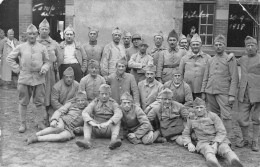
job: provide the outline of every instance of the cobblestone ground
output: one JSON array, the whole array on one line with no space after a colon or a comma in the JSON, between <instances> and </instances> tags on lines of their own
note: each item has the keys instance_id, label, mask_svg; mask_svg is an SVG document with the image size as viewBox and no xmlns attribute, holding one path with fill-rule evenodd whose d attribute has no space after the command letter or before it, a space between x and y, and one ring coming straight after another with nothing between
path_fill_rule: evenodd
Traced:
<instances>
[{"instance_id":1,"label":"cobblestone ground","mask_svg":"<svg viewBox=\"0 0 260 167\"><path fill-rule=\"evenodd\" d=\"M19 122L18 105L18 99L16 90L0 90L0 103L1 113L0 113L2 133L1 145L2 153L1 166L16 167L22 166L29 167L67 167L72 166L79 167L83 166L98 167L124 167L128 166L133 167L166 167L170 166L179 167L205 167L205 160L201 155L188 152L185 148L180 147L173 143L159 144L155 144L147 146L141 145L131 145L125 140L121 148L111 151L107 148L110 140L100 139L93 140L94 148L90 150L84 150L76 146L75 141L84 138L81 136L68 142L60 143L38 143L27 146L25 140L29 136L36 132L33 121L33 116L34 106L30 105L27 116L27 124L29 125L29 129L23 134L18 133ZM260 167L260 153L254 153L247 148L239 149L235 148L235 152L237 153L245 167ZM234 121L234 140L240 137L240 131L238 130L237 123ZM227 162L220 158L220 162L224 167L228 167Z\"/></svg>"}]
</instances>

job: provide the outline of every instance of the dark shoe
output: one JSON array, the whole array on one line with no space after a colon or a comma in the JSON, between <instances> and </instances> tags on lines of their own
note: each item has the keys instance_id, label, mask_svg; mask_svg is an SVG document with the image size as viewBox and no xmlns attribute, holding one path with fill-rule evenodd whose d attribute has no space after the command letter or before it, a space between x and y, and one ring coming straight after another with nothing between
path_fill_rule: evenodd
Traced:
<instances>
[{"instance_id":1,"label":"dark shoe","mask_svg":"<svg viewBox=\"0 0 260 167\"><path fill-rule=\"evenodd\" d=\"M251 146L252 151L258 152L259 151L259 147L258 142L254 141L252 141L252 148Z\"/></svg>"},{"instance_id":2,"label":"dark shoe","mask_svg":"<svg viewBox=\"0 0 260 167\"><path fill-rule=\"evenodd\" d=\"M231 166L234 167L243 167L243 166L239 160L235 159L231 160Z\"/></svg>"},{"instance_id":3,"label":"dark shoe","mask_svg":"<svg viewBox=\"0 0 260 167\"><path fill-rule=\"evenodd\" d=\"M155 143L163 143L167 142L166 138L162 137L158 137L154 142Z\"/></svg>"},{"instance_id":4,"label":"dark shoe","mask_svg":"<svg viewBox=\"0 0 260 167\"><path fill-rule=\"evenodd\" d=\"M28 145L34 143L38 142L38 139L36 135L35 135L33 136L32 136L27 139L27 143Z\"/></svg>"},{"instance_id":5,"label":"dark shoe","mask_svg":"<svg viewBox=\"0 0 260 167\"><path fill-rule=\"evenodd\" d=\"M38 129L41 130L45 129L46 127L44 123L43 122L39 122L37 126Z\"/></svg>"},{"instance_id":6,"label":"dark shoe","mask_svg":"<svg viewBox=\"0 0 260 167\"><path fill-rule=\"evenodd\" d=\"M121 140L119 139L115 140L117 141L112 141L109 145L109 149L112 150L116 149L116 148L121 146L122 144Z\"/></svg>"},{"instance_id":7,"label":"dark shoe","mask_svg":"<svg viewBox=\"0 0 260 167\"><path fill-rule=\"evenodd\" d=\"M222 167L219 165L220 164L212 160L207 160L206 163L208 167Z\"/></svg>"},{"instance_id":8,"label":"dark shoe","mask_svg":"<svg viewBox=\"0 0 260 167\"><path fill-rule=\"evenodd\" d=\"M26 123L23 122L23 124L22 122L19 128L19 133L24 133L25 132L27 128Z\"/></svg>"},{"instance_id":9,"label":"dark shoe","mask_svg":"<svg viewBox=\"0 0 260 167\"><path fill-rule=\"evenodd\" d=\"M76 141L76 145L79 147L86 149L90 149L92 146L90 142L86 140L81 140L83 141Z\"/></svg>"},{"instance_id":10,"label":"dark shoe","mask_svg":"<svg viewBox=\"0 0 260 167\"><path fill-rule=\"evenodd\" d=\"M243 140L241 141L236 143L236 147L242 148L243 147L248 147L249 145L249 141L247 140Z\"/></svg>"}]
</instances>

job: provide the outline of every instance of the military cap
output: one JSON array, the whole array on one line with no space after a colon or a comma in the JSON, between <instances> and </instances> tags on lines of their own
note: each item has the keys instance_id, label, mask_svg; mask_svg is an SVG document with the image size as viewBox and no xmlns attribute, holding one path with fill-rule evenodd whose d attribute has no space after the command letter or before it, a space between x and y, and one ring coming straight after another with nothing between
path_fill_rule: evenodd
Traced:
<instances>
[{"instance_id":1,"label":"military cap","mask_svg":"<svg viewBox=\"0 0 260 167\"><path fill-rule=\"evenodd\" d=\"M117 27L113 29L112 34L112 35L115 34L122 34L122 32L119 27Z\"/></svg>"},{"instance_id":2,"label":"military cap","mask_svg":"<svg viewBox=\"0 0 260 167\"><path fill-rule=\"evenodd\" d=\"M132 37L131 33L125 30L123 34L123 37Z\"/></svg>"},{"instance_id":3,"label":"military cap","mask_svg":"<svg viewBox=\"0 0 260 167\"><path fill-rule=\"evenodd\" d=\"M39 28L44 27L50 28L48 27L50 27L49 23L46 18L39 24Z\"/></svg>"},{"instance_id":4,"label":"military cap","mask_svg":"<svg viewBox=\"0 0 260 167\"><path fill-rule=\"evenodd\" d=\"M174 29L168 34L168 39L171 37L175 37L178 41L178 35Z\"/></svg>"},{"instance_id":5,"label":"military cap","mask_svg":"<svg viewBox=\"0 0 260 167\"><path fill-rule=\"evenodd\" d=\"M145 45L148 47L149 47L149 46L146 40L142 38L142 43L141 41L140 46Z\"/></svg>"},{"instance_id":6,"label":"military cap","mask_svg":"<svg viewBox=\"0 0 260 167\"><path fill-rule=\"evenodd\" d=\"M9 29L7 32L7 34L11 32L14 33L14 30L13 29Z\"/></svg>"},{"instance_id":7,"label":"military cap","mask_svg":"<svg viewBox=\"0 0 260 167\"><path fill-rule=\"evenodd\" d=\"M87 95L86 91L81 91L76 94L76 98L82 98L87 99Z\"/></svg>"},{"instance_id":8,"label":"military cap","mask_svg":"<svg viewBox=\"0 0 260 167\"><path fill-rule=\"evenodd\" d=\"M184 35L182 33L179 37L180 42L182 39L186 39L188 38Z\"/></svg>"},{"instance_id":9,"label":"military cap","mask_svg":"<svg viewBox=\"0 0 260 167\"><path fill-rule=\"evenodd\" d=\"M164 35L162 31L160 31L156 33L155 32L154 37L158 36L162 36L160 37L164 38Z\"/></svg>"},{"instance_id":10,"label":"military cap","mask_svg":"<svg viewBox=\"0 0 260 167\"><path fill-rule=\"evenodd\" d=\"M214 43L218 42L222 43L226 45L226 38L221 34L219 35L214 39Z\"/></svg>"},{"instance_id":11,"label":"military cap","mask_svg":"<svg viewBox=\"0 0 260 167\"><path fill-rule=\"evenodd\" d=\"M124 92L126 93L123 93L120 99L122 100L120 101L124 100L127 100L133 102L133 98L131 94L128 92Z\"/></svg>"},{"instance_id":12,"label":"military cap","mask_svg":"<svg viewBox=\"0 0 260 167\"><path fill-rule=\"evenodd\" d=\"M89 33L93 31L95 31L98 35L99 31L97 28L93 27L88 27L89 31Z\"/></svg>"},{"instance_id":13,"label":"military cap","mask_svg":"<svg viewBox=\"0 0 260 167\"><path fill-rule=\"evenodd\" d=\"M99 62L96 60L93 59L89 60L89 67L99 67Z\"/></svg>"},{"instance_id":14,"label":"military cap","mask_svg":"<svg viewBox=\"0 0 260 167\"><path fill-rule=\"evenodd\" d=\"M144 69L146 71L151 71L156 72L156 66L152 64L148 64Z\"/></svg>"},{"instance_id":15,"label":"military cap","mask_svg":"<svg viewBox=\"0 0 260 167\"><path fill-rule=\"evenodd\" d=\"M193 101L193 107L199 106L203 105L206 106L205 101L198 97Z\"/></svg>"},{"instance_id":16,"label":"military cap","mask_svg":"<svg viewBox=\"0 0 260 167\"><path fill-rule=\"evenodd\" d=\"M74 76L74 71L72 67L68 67L63 73L64 76Z\"/></svg>"},{"instance_id":17,"label":"military cap","mask_svg":"<svg viewBox=\"0 0 260 167\"><path fill-rule=\"evenodd\" d=\"M182 74L181 69L180 71L179 67L177 67L173 69L172 73L173 75L176 74Z\"/></svg>"},{"instance_id":18,"label":"military cap","mask_svg":"<svg viewBox=\"0 0 260 167\"><path fill-rule=\"evenodd\" d=\"M100 92L106 92L111 93L111 87L110 86L106 84L102 84L99 89Z\"/></svg>"},{"instance_id":19,"label":"military cap","mask_svg":"<svg viewBox=\"0 0 260 167\"><path fill-rule=\"evenodd\" d=\"M141 35L139 34L134 34L132 37L132 39L141 39Z\"/></svg>"},{"instance_id":20,"label":"military cap","mask_svg":"<svg viewBox=\"0 0 260 167\"><path fill-rule=\"evenodd\" d=\"M198 42L202 43L200 36L196 33L195 33L191 39L190 43L194 42Z\"/></svg>"},{"instance_id":21,"label":"military cap","mask_svg":"<svg viewBox=\"0 0 260 167\"><path fill-rule=\"evenodd\" d=\"M68 31L72 31L75 35L75 31L72 25L70 23L69 26L64 30L64 34Z\"/></svg>"},{"instance_id":22,"label":"military cap","mask_svg":"<svg viewBox=\"0 0 260 167\"><path fill-rule=\"evenodd\" d=\"M27 33L32 32L38 32L37 28L35 28L37 27L32 24L30 24L27 28L27 32L26 30Z\"/></svg>"},{"instance_id":23,"label":"military cap","mask_svg":"<svg viewBox=\"0 0 260 167\"><path fill-rule=\"evenodd\" d=\"M245 39L245 45L249 44L250 43L256 44L257 46L257 40L254 38L250 36L247 36Z\"/></svg>"},{"instance_id":24,"label":"military cap","mask_svg":"<svg viewBox=\"0 0 260 167\"><path fill-rule=\"evenodd\" d=\"M172 98L173 96L173 92L168 88L166 88L160 92L158 96L161 98Z\"/></svg>"}]
</instances>

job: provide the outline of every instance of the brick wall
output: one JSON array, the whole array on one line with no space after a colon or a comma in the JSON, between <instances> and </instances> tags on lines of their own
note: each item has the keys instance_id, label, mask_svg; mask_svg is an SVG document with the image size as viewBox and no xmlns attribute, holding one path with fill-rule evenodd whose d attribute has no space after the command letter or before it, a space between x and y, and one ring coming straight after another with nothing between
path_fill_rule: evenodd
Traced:
<instances>
[{"instance_id":1,"label":"brick wall","mask_svg":"<svg viewBox=\"0 0 260 167\"><path fill-rule=\"evenodd\" d=\"M19 0L19 35L22 32L26 31L26 30L28 26L28 25L32 23L32 0Z\"/></svg>"}]
</instances>

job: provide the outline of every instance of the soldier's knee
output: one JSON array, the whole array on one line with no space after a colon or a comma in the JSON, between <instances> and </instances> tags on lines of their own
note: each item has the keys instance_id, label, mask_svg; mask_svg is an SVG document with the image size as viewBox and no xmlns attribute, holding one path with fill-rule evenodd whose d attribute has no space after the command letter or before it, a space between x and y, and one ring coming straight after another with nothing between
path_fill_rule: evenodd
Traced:
<instances>
[{"instance_id":1,"label":"soldier's knee","mask_svg":"<svg viewBox=\"0 0 260 167\"><path fill-rule=\"evenodd\" d=\"M148 132L146 135L145 134L142 138L142 143L146 145L151 144L153 143L154 139L154 135L153 131Z\"/></svg>"},{"instance_id":2,"label":"soldier's knee","mask_svg":"<svg viewBox=\"0 0 260 167\"><path fill-rule=\"evenodd\" d=\"M240 127L241 126L242 127L246 127L250 125L250 122L242 119L243 118L241 118L237 120Z\"/></svg>"},{"instance_id":3,"label":"soldier's knee","mask_svg":"<svg viewBox=\"0 0 260 167\"><path fill-rule=\"evenodd\" d=\"M178 136L180 137L176 137L178 138L175 140L178 145L183 146L184 144L182 136Z\"/></svg>"}]
</instances>

